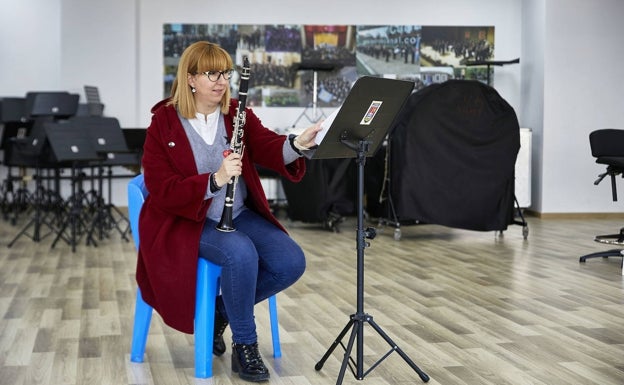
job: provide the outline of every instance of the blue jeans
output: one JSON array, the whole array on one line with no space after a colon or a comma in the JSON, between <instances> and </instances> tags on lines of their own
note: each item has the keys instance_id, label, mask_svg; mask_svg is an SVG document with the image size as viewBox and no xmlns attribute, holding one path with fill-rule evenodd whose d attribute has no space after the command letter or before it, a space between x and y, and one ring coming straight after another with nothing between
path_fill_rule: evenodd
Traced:
<instances>
[{"instance_id":1,"label":"blue jeans","mask_svg":"<svg viewBox=\"0 0 624 385\"><path fill-rule=\"evenodd\" d=\"M240 344L251 344L257 342L257 336L254 318L254 305L287 288L301 277L305 269L305 257L301 248L290 236L256 213L247 208L233 220L235 232L222 232L216 229L217 222L207 219L200 239L199 256L222 267L222 272L220 281L222 297L227 319L230 323L233 342Z\"/></svg>"}]
</instances>

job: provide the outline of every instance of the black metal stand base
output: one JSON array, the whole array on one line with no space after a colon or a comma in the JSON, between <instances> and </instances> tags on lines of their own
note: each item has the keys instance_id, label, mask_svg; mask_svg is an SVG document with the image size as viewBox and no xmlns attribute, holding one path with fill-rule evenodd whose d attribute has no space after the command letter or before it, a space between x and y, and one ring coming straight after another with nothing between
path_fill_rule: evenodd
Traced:
<instances>
[{"instance_id":1,"label":"black metal stand base","mask_svg":"<svg viewBox=\"0 0 624 385\"><path fill-rule=\"evenodd\" d=\"M347 367L348 367L357 380L362 380L375 368L392 353L396 351L405 361L419 376L423 382L429 382L429 376L418 367L407 355L382 329L373 319L369 314L352 314L350 320L334 342L322 358L315 366L316 371L321 370L325 362L339 344L344 348L345 353L336 384L338 385L342 383ZM370 367L368 370L364 371L361 359L353 360L351 355L355 342L358 341L358 352L363 346L363 327L366 322L390 345L390 350ZM341 341L350 329L353 329L346 348Z\"/></svg>"},{"instance_id":2,"label":"black metal stand base","mask_svg":"<svg viewBox=\"0 0 624 385\"><path fill-rule=\"evenodd\" d=\"M20 237L25 236L29 238L34 242L38 242L49 235L54 231L54 227L50 221L48 221L47 216L43 209L46 202L45 201L46 192L45 192L41 182L41 178L37 174L37 183L36 190L32 196L34 208L34 213L32 218L28 222L7 245L10 249ZM48 228L48 232L41 233L44 226ZM32 229L32 233L28 232Z\"/></svg>"},{"instance_id":3,"label":"black metal stand base","mask_svg":"<svg viewBox=\"0 0 624 385\"><path fill-rule=\"evenodd\" d=\"M7 245L10 249L21 236L25 236L29 238L34 242L38 242L45 238L53 232L53 227L46 219L42 218L40 213L36 213L34 217L30 220ZM50 230L42 234L41 230L44 225ZM29 233L29 229L33 228L32 229L32 233Z\"/></svg>"},{"instance_id":4,"label":"black metal stand base","mask_svg":"<svg viewBox=\"0 0 624 385\"><path fill-rule=\"evenodd\" d=\"M87 226L83 211L87 200L86 195L82 188L82 184L84 177L83 173L77 169L76 165L72 165L72 175L71 179L72 193L66 203L66 211L64 220L63 220L55 238L51 245L51 249L55 247L57 243L61 239L71 246L72 252L75 252L80 239L85 233ZM67 230L70 234L65 234Z\"/></svg>"},{"instance_id":5,"label":"black metal stand base","mask_svg":"<svg viewBox=\"0 0 624 385\"><path fill-rule=\"evenodd\" d=\"M51 249L55 247L57 243L61 239L71 246L72 252L75 252L78 244L87 226L85 221L83 218L82 207L80 203L79 204L80 197L72 197L68 203L69 207L66 216L61 225L54 240L51 245ZM94 243L94 247L98 245ZM67 231L70 234L66 234Z\"/></svg>"},{"instance_id":6,"label":"black metal stand base","mask_svg":"<svg viewBox=\"0 0 624 385\"><path fill-rule=\"evenodd\" d=\"M97 231L99 241L109 236L104 231L112 230L116 230L124 241L129 242L128 234L129 232L129 220L117 207L111 204L105 204L104 207L97 207L95 217L92 221L87 236L87 244L92 244L97 247L95 239L96 238L95 234ZM126 229L122 228L121 223L126 222ZM113 212L117 214L119 218L116 219Z\"/></svg>"}]
</instances>

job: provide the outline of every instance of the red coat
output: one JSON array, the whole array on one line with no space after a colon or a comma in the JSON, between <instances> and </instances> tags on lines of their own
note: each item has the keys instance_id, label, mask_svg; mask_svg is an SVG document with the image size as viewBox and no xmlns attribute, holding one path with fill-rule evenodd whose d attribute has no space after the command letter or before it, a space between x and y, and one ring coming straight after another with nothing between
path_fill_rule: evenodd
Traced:
<instances>
[{"instance_id":1,"label":"red coat","mask_svg":"<svg viewBox=\"0 0 624 385\"><path fill-rule=\"evenodd\" d=\"M153 118L147 131L142 162L145 182L149 194L141 211L139 221L140 248L138 254L136 278L144 300L160 314L166 324L185 333L194 333L195 292L199 239L211 199L204 200L209 182L209 174L198 174L191 147L174 107L165 105L163 100L152 108ZM285 231L283 227L271 213L255 164L271 169L292 181L300 181L305 172L305 163L302 157L288 165L284 165L282 150L286 137L264 127L259 118L247 108L243 139L246 145L243 160L242 176L247 186L248 194L245 206L254 210ZM229 114L225 116L225 124L228 137L232 135L234 118L238 101L232 100Z\"/></svg>"}]
</instances>

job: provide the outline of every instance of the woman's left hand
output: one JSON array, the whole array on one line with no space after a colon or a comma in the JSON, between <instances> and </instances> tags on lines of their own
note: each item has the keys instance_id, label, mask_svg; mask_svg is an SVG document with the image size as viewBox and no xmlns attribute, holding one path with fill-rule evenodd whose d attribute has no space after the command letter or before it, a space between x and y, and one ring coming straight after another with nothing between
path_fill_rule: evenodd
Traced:
<instances>
[{"instance_id":1,"label":"woman's left hand","mask_svg":"<svg viewBox=\"0 0 624 385\"><path fill-rule=\"evenodd\" d=\"M300 134L295 138L295 140L299 146L308 149L312 147L316 146L315 139L318 132L322 129L321 125L323 121L321 120L314 125L307 128Z\"/></svg>"}]
</instances>

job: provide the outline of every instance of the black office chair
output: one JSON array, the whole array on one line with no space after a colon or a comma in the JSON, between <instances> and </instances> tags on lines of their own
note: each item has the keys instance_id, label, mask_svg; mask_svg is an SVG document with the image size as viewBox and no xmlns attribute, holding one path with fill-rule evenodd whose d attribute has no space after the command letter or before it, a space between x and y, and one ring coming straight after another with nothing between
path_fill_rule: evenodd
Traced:
<instances>
[{"instance_id":1,"label":"black office chair","mask_svg":"<svg viewBox=\"0 0 624 385\"><path fill-rule=\"evenodd\" d=\"M612 197L613 201L617 201L616 175L624 175L624 129L609 129L596 130L590 133L589 137L592 156L596 157L596 163L608 166L605 173L600 174L594 185L598 185L606 176L610 176L612 189ZM618 234L598 235L593 239L597 242L612 245L619 245L623 247L589 254L580 257L579 262L585 262L586 259L600 257L606 258L613 256L622 257L624 249L624 227L621 227Z\"/></svg>"}]
</instances>

